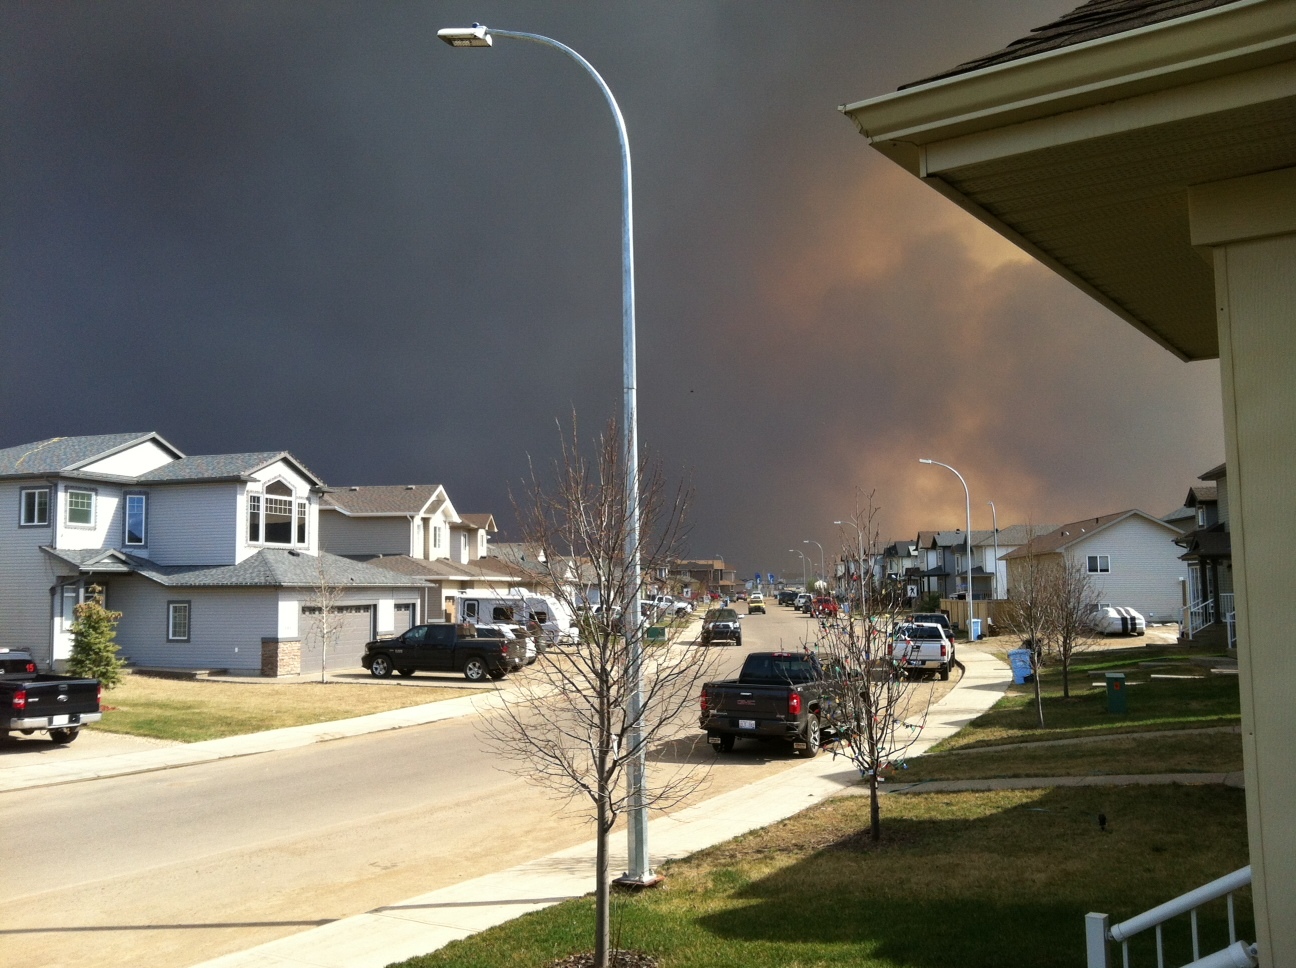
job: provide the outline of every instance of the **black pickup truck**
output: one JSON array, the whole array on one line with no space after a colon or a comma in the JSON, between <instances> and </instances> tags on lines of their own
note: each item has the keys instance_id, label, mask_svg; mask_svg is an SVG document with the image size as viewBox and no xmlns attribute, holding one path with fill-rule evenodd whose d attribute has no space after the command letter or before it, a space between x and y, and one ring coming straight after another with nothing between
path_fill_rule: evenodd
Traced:
<instances>
[{"instance_id":1,"label":"black pickup truck","mask_svg":"<svg viewBox=\"0 0 1296 968\"><path fill-rule=\"evenodd\" d=\"M0 718L3 722L5 733L19 732L27 736L43 730L55 744L66 744L75 740L84 724L100 720L101 685L99 680L38 673L37 666L29 653L15 650L0 650Z\"/></svg>"},{"instance_id":2,"label":"black pickup truck","mask_svg":"<svg viewBox=\"0 0 1296 968\"><path fill-rule=\"evenodd\" d=\"M841 684L842 672L835 664L823 665L817 655L804 652L757 652L748 655L737 679L707 682L702 689L700 725L707 733L708 742L720 752L731 752L736 738L745 737L788 741L803 757L814 757L820 750L822 735L834 729L833 696Z\"/></svg>"},{"instance_id":3,"label":"black pickup truck","mask_svg":"<svg viewBox=\"0 0 1296 968\"><path fill-rule=\"evenodd\" d=\"M361 663L375 677L386 678L395 670L407 677L418 671L445 672L460 672L471 681L503 678L508 672L522 667L526 662L526 645L521 638L478 637L472 624L433 623L413 627L396 637L372 641L366 644Z\"/></svg>"}]
</instances>

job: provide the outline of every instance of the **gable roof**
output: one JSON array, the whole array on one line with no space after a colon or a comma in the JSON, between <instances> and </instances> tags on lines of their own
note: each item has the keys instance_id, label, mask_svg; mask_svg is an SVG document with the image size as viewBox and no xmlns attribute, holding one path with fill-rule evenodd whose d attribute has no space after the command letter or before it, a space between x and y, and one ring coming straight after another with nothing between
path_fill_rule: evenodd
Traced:
<instances>
[{"instance_id":1,"label":"gable roof","mask_svg":"<svg viewBox=\"0 0 1296 968\"><path fill-rule=\"evenodd\" d=\"M483 514L469 514L465 513L459 515L460 523L468 529L485 530L489 533L496 533L498 529L492 514L487 513Z\"/></svg>"},{"instance_id":2,"label":"gable roof","mask_svg":"<svg viewBox=\"0 0 1296 968\"><path fill-rule=\"evenodd\" d=\"M1063 525L1046 534L1040 535L1021 547L1001 557L1002 560L1021 558L1033 555L1060 553L1071 545L1133 516L1137 516L1154 523L1176 534L1180 533L1177 528L1138 509L1131 509L1093 518L1089 518Z\"/></svg>"},{"instance_id":3,"label":"gable roof","mask_svg":"<svg viewBox=\"0 0 1296 968\"><path fill-rule=\"evenodd\" d=\"M39 476L73 471L85 465L107 457L129 447L152 440L179 457L184 455L154 432L139 432L89 436L57 437L18 445L0 450L0 477Z\"/></svg>"},{"instance_id":4,"label":"gable roof","mask_svg":"<svg viewBox=\"0 0 1296 968\"><path fill-rule=\"evenodd\" d=\"M280 460L288 462L317 487L324 483L298 460L286 451L235 454L204 455L181 458L134 478L141 483L179 483L204 481L249 480L253 474Z\"/></svg>"},{"instance_id":5,"label":"gable roof","mask_svg":"<svg viewBox=\"0 0 1296 968\"><path fill-rule=\"evenodd\" d=\"M401 577L392 572L328 553L321 553L318 557L286 550L264 549L236 564L161 566L145 558L112 549L79 551L42 547L43 551L86 572L108 571L139 574L166 587L314 587L320 583L321 567L326 582L348 587L422 586L422 581Z\"/></svg>"},{"instance_id":6,"label":"gable roof","mask_svg":"<svg viewBox=\"0 0 1296 968\"><path fill-rule=\"evenodd\" d=\"M1007 546L1019 546L1027 543L1033 538L1055 531L1060 526L1056 524L1017 524L998 529L998 543L1000 547ZM984 537L978 539L974 542L974 546L993 546L995 542L995 532L991 530L986 532Z\"/></svg>"},{"instance_id":7,"label":"gable roof","mask_svg":"<svg viewBox=\"0 0 1296 968\"><path fill-rule=\"evenodd\" d=\"M1032 29L1029 35L1013 41L1003 48L965 62L946 71L900 86L900 90L941 79L971 72L1148 26L1208 9L1234 3L1240 0L1090 0L1049 23Z\"/></svg>"},{"instance_id":8,"label":"gable roof","mask_svg":"<svg viewBox=\"0 0 1296 968\"><path fill-rule=\"evenodd\" d=\"M1184 503L1185 508L1194 508L1205 503L1218 503L1218 485L1195 485L1190 487L1187 498Z\"/></svg>"},{"instance_id":9,"label":"gable roof","mask_svg":"<svg viewBox=\"0 0 1296 968\"><path fill-rule=\"evenodd\" d=\"M348 516L403 516L435 513L447 500L442 485L413 485L350 486L332 489L321 498L321 510L336 510Z\"/></svg>"},{"instance_id":10,"label":"gable roof","mask_svg":"<svg viewBox=\"0 0 1296 968\"><path fill-rule=\"evenodd\" d=\"M1217 481L1226 478L1226 464L1221 464L1199 476L1198 480L1207 481Z\"/></svg>"}]
</instances>

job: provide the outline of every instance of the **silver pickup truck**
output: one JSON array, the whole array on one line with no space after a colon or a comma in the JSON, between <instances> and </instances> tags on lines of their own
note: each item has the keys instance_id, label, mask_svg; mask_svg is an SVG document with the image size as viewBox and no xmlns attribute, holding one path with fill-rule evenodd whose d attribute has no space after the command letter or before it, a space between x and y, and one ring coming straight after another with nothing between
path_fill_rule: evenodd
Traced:
<instances>
[{"instance_id":1,"label":"silver pickup truck","mask_svg":"<svg viewBox=\"0 0 1296 968\"><path fill-rule=\"evenodd\" d=\"M928 672L937 673L941 680L948 680L952 666L956 661L954 642L942 626L932 623L906 623L895 628L890 641L890 653L909 678L921 678Z\"/></svg>"}]
</instances>

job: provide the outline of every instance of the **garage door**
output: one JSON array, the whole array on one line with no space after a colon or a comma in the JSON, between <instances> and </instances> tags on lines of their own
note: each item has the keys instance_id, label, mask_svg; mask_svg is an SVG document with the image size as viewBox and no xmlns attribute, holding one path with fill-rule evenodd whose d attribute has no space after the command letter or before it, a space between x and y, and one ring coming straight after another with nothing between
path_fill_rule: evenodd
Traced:
<instances>
[{"instance_id":1,"label":"garage door","mask_svg":"<svg viewBox=\"0 0 1296 968\"><path fill-rule=\"evenodd\" d=\"M395 605L395 612L393 634L398 635L412 627L414 624L414 603L398 604Z\"/></svg>"},{"instance_id":2,"label":"garage door","mask_svg":"<svg viewBox=\"0 0 1296 968\"><path fill-rule=\"evenodd\" d=\"M332 610L336 623L333 636L328 646L327 669L331 671L359 668L365 644L374 638L374 605L354 606L337 606ZM320 609L303 605L299 630L302 645L301 668L302 673L319 673L324 659L323 648L318 629Z\"/></svg>"}]
</instances>

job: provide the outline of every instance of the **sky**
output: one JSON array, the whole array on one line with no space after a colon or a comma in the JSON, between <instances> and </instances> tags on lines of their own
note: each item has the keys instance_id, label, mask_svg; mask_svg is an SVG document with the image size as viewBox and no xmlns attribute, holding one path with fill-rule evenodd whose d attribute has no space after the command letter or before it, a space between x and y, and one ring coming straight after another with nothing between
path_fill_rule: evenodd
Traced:
<instances>
[{"instance_id":1,"label":"sky","mask_svg":"<svg viewBox=\"0 0 1296 968\"><path fill-rule=\"evenodd\" d=\"M0 0L0 447L64 435L157 431L187 454L289 450L330 485L443 483L459 512L494 512L507 539L518 536L511 503L533 463L552 462L571 416L590 434L621 412L620 161L611 115L594 82L558 50L501 38L491 50L453 50L435 39L437 27L474 23L550 35L582 53L607 81L625 116L633 165L640 445L693 490L687 554L723 557L741 572L800 573L801 559L786 549L855 547L855 532L833 525L874 504L883 541L964 526L964 488L926 457L957 467L969 484L974 529L1020 523L1059 523L1135 507L1160 516L1179 506L1199 474L1224 461L1218 363L1184 364L873 151L838 109L998 48L1074 6L1072 0L446 2L90 2L47 4Z\"/></svg>"}]
</instances>

